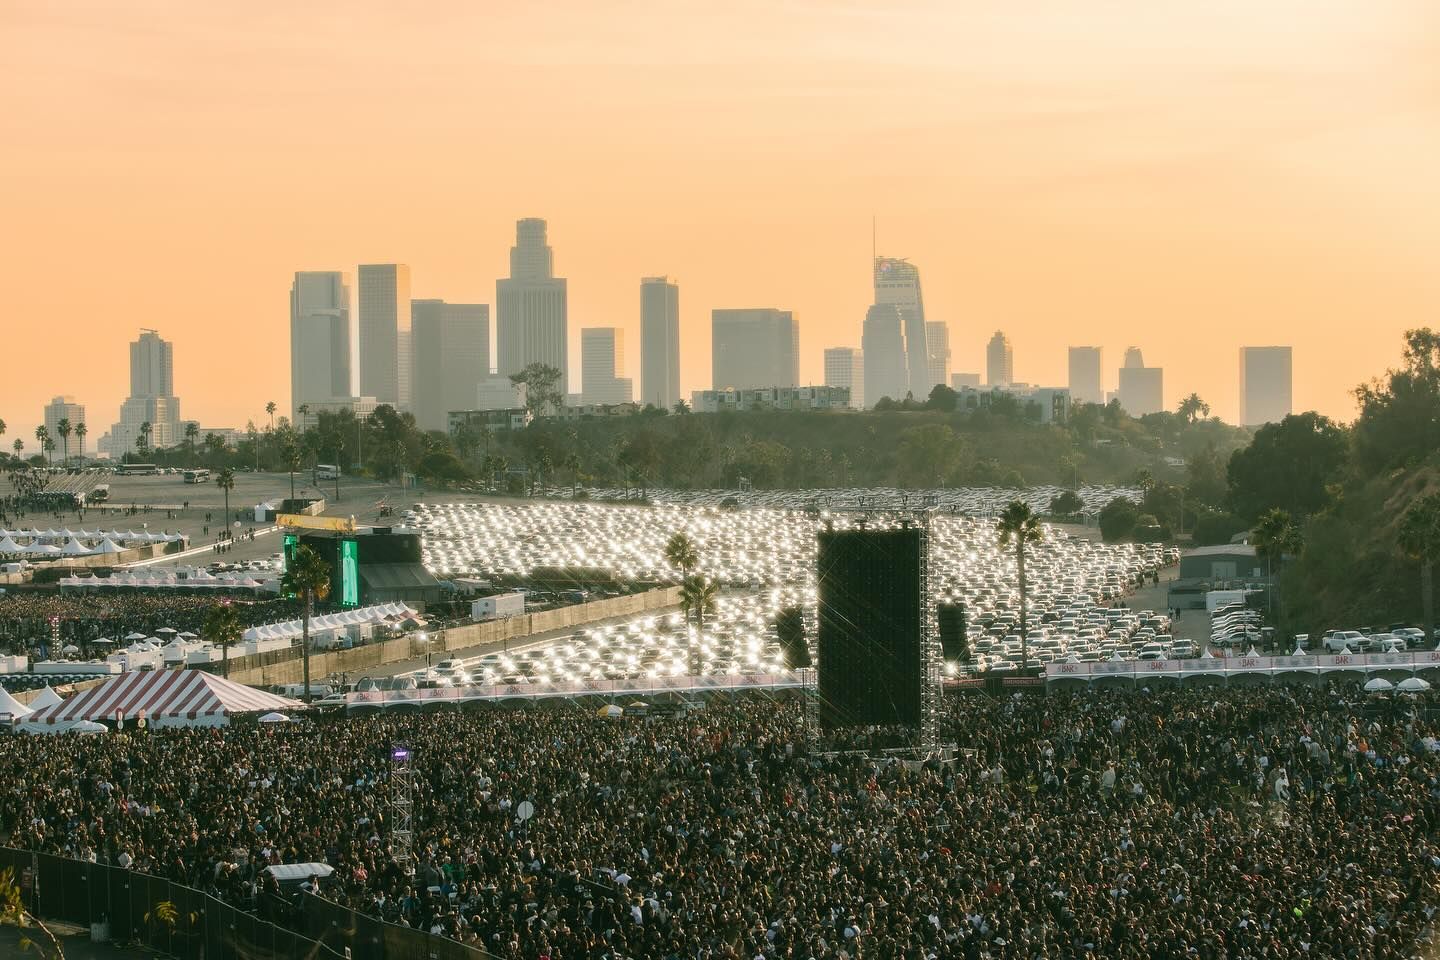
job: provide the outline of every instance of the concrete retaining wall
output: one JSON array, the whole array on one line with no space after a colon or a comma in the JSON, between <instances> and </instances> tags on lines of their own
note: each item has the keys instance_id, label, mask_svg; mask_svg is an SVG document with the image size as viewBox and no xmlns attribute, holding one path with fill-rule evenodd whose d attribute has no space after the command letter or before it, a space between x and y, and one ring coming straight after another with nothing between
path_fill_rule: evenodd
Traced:
<instances>
[{"instance_id":1,"label":"concrete retaining wall","mask_svg":"<svg viewBox=\"0 0 1440 960\"><path fill-rule=\"evenodd\" d=\"M426 656L427 650L435 662L448 652L491 646L609 618L636 615L675 606L679 601L679 587L666 587L635 594L611 598L497 620L446 628L443 634L431 632L429 644L420 642L412 635L344 650L313 652L310 658L312 682L328 675L345 673L357 678L379 667ZM298 646L256 655L234 658L230 662L229 679L256 687L303 682L303 664ZM211 669L220 672L218 661Z\"/></svg>"}]
</instances>

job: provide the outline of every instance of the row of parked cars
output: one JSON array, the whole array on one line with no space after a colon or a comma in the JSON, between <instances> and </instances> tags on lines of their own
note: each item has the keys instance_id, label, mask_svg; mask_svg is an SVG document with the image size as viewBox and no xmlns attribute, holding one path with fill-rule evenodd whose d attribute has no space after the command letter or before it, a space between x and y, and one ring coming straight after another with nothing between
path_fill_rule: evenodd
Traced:
<instances>
[{"instance_id":1,"label":"row of parked cars","mask_svg":"<svg viewBox=\"0 0 1440 960\"><path fill-rule=\"evenodd\" d=\"M1027 637L1028 666L1032 668L1059 661L1149 660L1191 657L1199 653L1192 641L1172 637L1170 615L1149 610L1137 611L1121 607L1105 607L1081 600L1056 610L1053 618L1030 627ZM980 671L1020 669L1022 660L1022 647L1018 624L1005 614L981 613L968 631L973 668Z\"/></svg>"},{"instance_id":2,"label":"row of parked cars","mask_svg":"<svg viewBox=\"0 0 1440 960\"><path fill-rule=\"evenodd\" d=\"M1333 654L1352 653L1392 653L1425 648L1429 645L1423 629L1396 622L1384 630L1367 627L1351 630L1333 629L1325 632L1320 639L1320 644L1325 652ZM1297 638L1303 648L1309 646L1309 635L1301 635Z\"/></svg>"},{"instance_id":3,"label":"row of parked cars","mask_svg":"<svg viewBox=\"0 0 1440 960\"><path fill-rule=\"evenodd\" d=\"M1246 606L1242 601L1219 606L1211 614L1211 631L1210 642L1212 646L1243 651L1253 648L1262 649L1267 646L1271 630L1264 625L1264 618L1260 611Z\"/></svg>"}]
</instances>

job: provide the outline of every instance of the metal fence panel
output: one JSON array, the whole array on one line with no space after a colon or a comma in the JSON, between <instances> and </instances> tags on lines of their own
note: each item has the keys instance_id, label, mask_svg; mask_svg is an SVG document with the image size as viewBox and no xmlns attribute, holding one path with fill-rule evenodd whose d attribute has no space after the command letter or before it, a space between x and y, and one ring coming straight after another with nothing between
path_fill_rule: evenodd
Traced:
<instances>
[{"instance_id":1,"label":"metal fence panel","mask_svg":"<svg viewBox=\"0 0 1440 960\"><path fill-rule=\"evenodd\" d=\"M257 904L262 916L249 913L187 886L117 867L0 847L0 869L11 867L28 900L43 917L84 925L108 921L113 942L140 941L171 955L220 960L348 960L368 960L485 960L490 954L449 939L355 913L342 905L309 895L303 898L298 915L288 903ZM163 903L175 910L171 921L161 920Z\"/></svg>"}]
</instances>

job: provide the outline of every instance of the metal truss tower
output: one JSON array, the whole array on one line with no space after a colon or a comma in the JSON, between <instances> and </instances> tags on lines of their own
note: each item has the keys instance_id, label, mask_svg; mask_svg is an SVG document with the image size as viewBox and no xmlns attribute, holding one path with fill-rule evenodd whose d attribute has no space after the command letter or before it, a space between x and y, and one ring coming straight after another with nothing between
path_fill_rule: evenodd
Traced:
<instances>
[{"instance_id":1,"label":"metal truss tower","mask_svg":"<svg viewBox=\"0 0 1440 960\"><path fill-rule=\"evenodd\" d=\"M408 865L413 857L413 812L414 774L411 751L407 747L396 745L391 748L390 755L391 767L389 803L390 811L390 837L394 860L403 865Z\"/></svg>"}]
</instances>

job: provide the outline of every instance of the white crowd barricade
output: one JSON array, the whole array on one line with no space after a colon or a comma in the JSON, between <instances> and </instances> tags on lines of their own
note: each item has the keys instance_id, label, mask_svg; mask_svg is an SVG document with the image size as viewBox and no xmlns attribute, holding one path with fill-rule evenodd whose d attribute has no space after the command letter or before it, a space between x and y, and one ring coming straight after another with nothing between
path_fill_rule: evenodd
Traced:
<instances>
[{"instance_id":1,"label":"white crowd barricade","mask_svg":"<svg viewBox=\"0 0 1440 960\"><path fill-rule=\"evenodd\" d=\"M693 677L689 676L621 679L564 681L545 683L484 685L379 691L354 692L346 695L347 708L389 707L404 704L422 704L448 701L457 703L465 701L585 696L631 696L652 694L656 692L681 692L758 689L786 689L810 686L814 683L814 670L798 670L775 674L749 674Z\"/></svg>"},{"instance_id":2,"label":"white crowd barricade","mask_svg":"<svg viewBox=\"0 0 1440 960\"><path fill-rule=\"evenodd\" d=\"M1090 680L1106 677L1118 677L1140 681L1153 676L1175 676L1181 679L1194 676L1236 676L1252 674L1269 675L1284 673L1370 672L1378 670L1415 671L1440 668L1440 649L1396 653L1287 656L1248 656L1137 661L1060 662L1047 665L1044 671L1045 681L1072 679Z\"/></svg>"}]
</instances>

